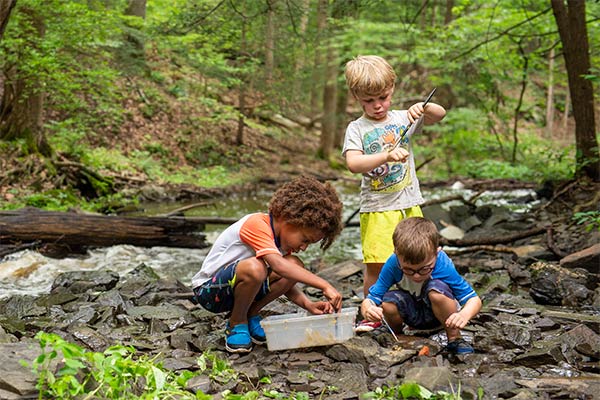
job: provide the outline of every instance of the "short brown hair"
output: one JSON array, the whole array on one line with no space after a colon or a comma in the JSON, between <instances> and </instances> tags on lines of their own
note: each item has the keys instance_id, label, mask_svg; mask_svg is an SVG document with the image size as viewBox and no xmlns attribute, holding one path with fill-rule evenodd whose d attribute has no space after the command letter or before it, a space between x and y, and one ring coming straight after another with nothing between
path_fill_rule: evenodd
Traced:
<instances>
[{"instance_id":1,"label":"short brown hair","mask_svg":"<svg viewBox=\"0 0 600 400\"><path fill-rule=\"evenodd\" d=\"M273 217L284 221L300 228L311 228L320 231L324 236L321 242L321 247L324 251L330 246L343 227L342 212L343 205L339 198L335 189L328 183L322 183L311 177L303 176L285 184L275 192L270 201L269 212Z\"/></svg>"},{"instance_id":2,"label":"short brown hair","mask_svg":"<svg viewBox=\"0 0 600 400\"><path fill-rule=\"evenodd\" d=\"M376 96L395 86L396 73L388 62L380 56L370 55L366 56L358 56L348 62L345 68L345 75L346 83L350 91L355 97L366 96Z\"/></svg>"},{"instance_id":3,"label":"short brown hair","mask_svg":"<svg viewBox=\"0 0 600 400\"><path fill-rule=\"evenodd\" d=\"M396 227L393 234L393 242L396 255L404 261L413 265L420 264L436 254L439 243L439 234L437 228L433 222L423 217L410 217L399 222Z\"/></svg>"}]
</instances>

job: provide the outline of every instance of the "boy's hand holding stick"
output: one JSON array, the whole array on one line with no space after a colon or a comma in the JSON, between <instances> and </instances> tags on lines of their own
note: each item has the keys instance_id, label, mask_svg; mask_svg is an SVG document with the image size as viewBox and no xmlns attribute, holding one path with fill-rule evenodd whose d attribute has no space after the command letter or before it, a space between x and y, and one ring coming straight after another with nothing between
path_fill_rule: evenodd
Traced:
<instances>
[{"instance_id":1,"label":"boy's hand holding stick","mask_svg":"<svg viewBox=\"0 0 600 400\"><path fill-rule=\"evenodd\" d=\"M410 128L412 127L413 123L409 123L405 128L398 139L390 149L388 149L388 152L392 152L394 150L401 144ZM434 88L423 102L423 108L426 108L425 107L431 99L435 92L437 88Z\"/></svg>"}]
</instances>

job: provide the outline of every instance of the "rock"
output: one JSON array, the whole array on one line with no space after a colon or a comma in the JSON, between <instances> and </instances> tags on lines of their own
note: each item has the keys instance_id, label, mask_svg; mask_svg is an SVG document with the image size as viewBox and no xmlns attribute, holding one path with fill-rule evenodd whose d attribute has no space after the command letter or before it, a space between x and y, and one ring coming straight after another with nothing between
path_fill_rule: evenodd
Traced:
<instances>
[{"instance_id":1,"label":"rock","mask_svg":"<svg viewBox=\"0 0 600 400\"><path fill-rule=\"evenodd\" d=\"M465 233L462 229L458 227L453 225L449 225L440 230L440 235L445 238L450 240L457 239L461 239L464 237Z\"/></svg>"},{"instance_id":2,"label":"rock","mask_svg":"<svg viewBox=\"0 0 600 400\"><path fill-rule=\"evenodd\" d=\"M211 380L208 376L202 375L196 375L186 382L187 389L195 393L201 392L206 394L210 393L211 387Z\"/></svg>"},{"instance_id":3,"label":"rock","mask_svg":"<svg viewBox=\"0 0 600 400\"><path fill-rule=\"evenodd\" d=\"M421 367L409 369L405 374L404 379L406 381L413 381L433 392L440 390L450 393L460 385L459 379L454 375L450 368L444 366L439 367Z\"/></svg>"},{"instance_id":4,"label":"rock","mask_svg":"<svg viewBox=\"0 0 600 400\"><path fill-rule=\"evenodd\" d=\"M60 274L55 280L52 285L51 292L54 293L65 290L70 293L83 293L89 290L96 291L104 291L109 290L115 287L119 280L119 276L118 273L111 271L72 271Z\"/></svg>"},{"instance_id":5,"label":"rock","mask_svg":"<svg viewBox=\"0 0 600 400\"><path fill-rule=\"evenodd\" d=\"M567 256L560 260L560 266L566 268L583 268L592 273L596 274L600 274L600 243L599 243L592 246Z\"/></svg>"},{"instance_id":6,"label":"rock","mask_svg":"<svg viewBox=\"0 0 600 400\"><path fill-rule=\"evenodd\" d=\"M326 353L327 356L339 361L347 361L354 363L362 364L367 369L371 363L378 363L385 366L390 367L407 360L416 354L418 350L416 349L402 347L393 349L382 348L375 340L368 336L362 335L351 339L343 343L332 346Z\"/></svg>"},{"instance_id":7,"label":"rock","mask_svg":"<svg viewBox=\"0 0 600 400\"><path fill-rule=\"evenodd\" d=\"M38 391L34 388L37 382L37 376L32 372L31 368L22 365L21 360L31 363L39 356L41 352L38 344L34 342L20 342L18 343L8 343L0 344L0 398L7 399L37 398ZM56 366L56 360L50 366Z\"/></svg>"},{"instance_id":8,"label":"rock","mask_svg":"<svg viewBox=\"0 0 600 400\"><path fill-rule=\"evenodd\" d=\"M530 265L532 283L529 293L538 304L580 306L591 303L593 292L586 287L590 278L585 270L569 270L556 265L540 262Z\"/></svg>"}]
</instances>

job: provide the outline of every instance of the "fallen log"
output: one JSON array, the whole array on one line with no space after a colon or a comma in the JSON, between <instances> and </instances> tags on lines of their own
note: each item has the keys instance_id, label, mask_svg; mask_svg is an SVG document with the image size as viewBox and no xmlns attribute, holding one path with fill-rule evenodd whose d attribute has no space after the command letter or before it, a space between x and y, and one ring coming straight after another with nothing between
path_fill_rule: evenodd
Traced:
<instances>
[{"instance_id":1,"label":"fallen log","mask_svg":"<svg viewBox=\"0 0 600 400\"><path fill-rule=\"evenodd\" d=\"M205 241L205 235L201 233L205 227L204 223L180 218L152 217L123 217L88 214L83 214L72 212L51 212L29 207L20 210L0 211L0 242L4 244L39 241L44 244L66 246L75 248L88 247L103 247L121 244L127 244L144 247L160 246L190 248L204 248L209 246Z\"/></svg>"},{"instance_id":2,"label":"fallen log","mask_svg":"<svg viewBox=\"0 0 600 400\"><path fill-rule=\"evenodd\" d=\"M440 238L440 244L457 247L475 246L484 245L493 245L509 243L514 241L546 232L546 227L532 227L534 228L502 236L480 237L469 239L452 239Z\"/></svg>"}]
</instances>

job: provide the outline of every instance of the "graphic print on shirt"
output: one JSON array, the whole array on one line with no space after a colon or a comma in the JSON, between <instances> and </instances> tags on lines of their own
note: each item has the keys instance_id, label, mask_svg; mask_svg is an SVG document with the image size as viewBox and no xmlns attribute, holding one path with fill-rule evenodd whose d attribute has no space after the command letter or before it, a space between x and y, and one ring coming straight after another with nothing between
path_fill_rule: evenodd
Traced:
<instances>
[{"instance_id":1,"label":"graphic print on shirt","mask_svg":"<svg viewBox=\"0 0 600 400\"><path fill-rule=\"evenodd\" d=\"M397 192L402 190L411 184L411 178L409 173L409 161L403 162L388 162L370 171L366 174L370 179L370 186L373 191L386 192ZM404 128L395 124L389 124L381 128L377 128L366 133L363 138L364 147L363 150L365 154L373 154L386 151L391 148L399 137ZM400 144L406 148L408 147L408 137Z\"/></svg>"}]
</instances>

